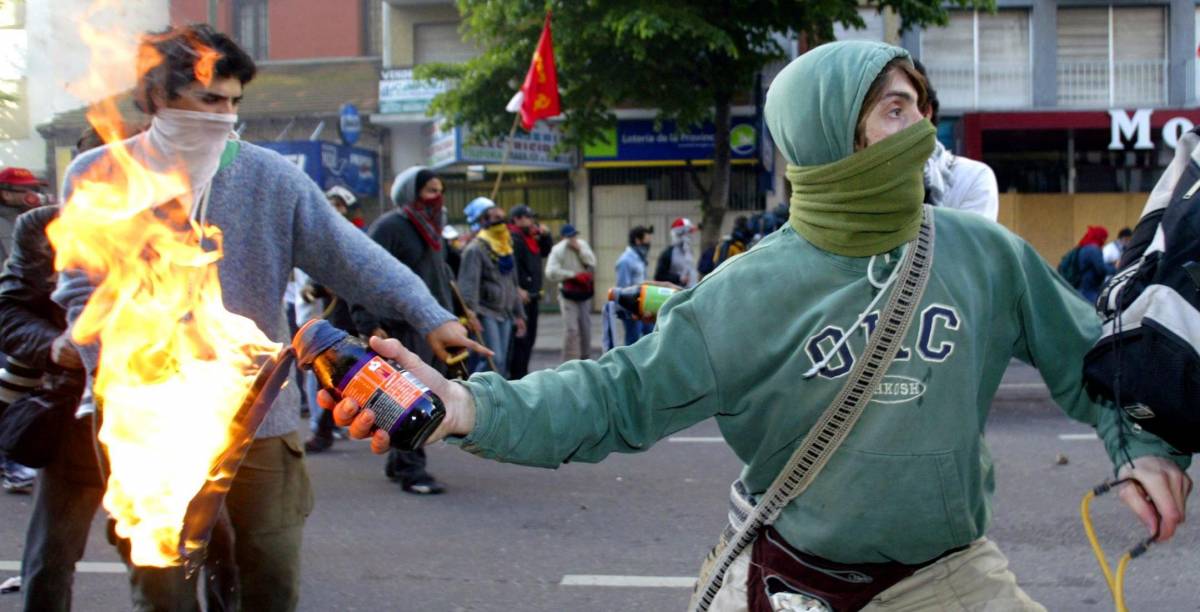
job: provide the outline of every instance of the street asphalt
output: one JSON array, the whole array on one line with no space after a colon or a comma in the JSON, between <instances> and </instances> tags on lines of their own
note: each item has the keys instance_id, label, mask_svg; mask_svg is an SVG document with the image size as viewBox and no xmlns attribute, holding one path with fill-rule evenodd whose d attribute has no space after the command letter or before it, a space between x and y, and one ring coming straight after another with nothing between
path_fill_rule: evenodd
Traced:
<instances>
[{"instance_id":1,"label":"street asphalt","mask_svg":"<svg viewBox=\"0 0 1200 612\"><path fill-rule=\"evenodd\" d=\"M383 476L383 461L360 442L339 441L330 452L307 458L317 500L305 532L301 610L562 611L683 610L689 597L687 584L725 521L727 487L740 468L710 419L638 455L614 456L598 465L569 464L552 471L483 461L444 444L429 448L430 470L449 487L445 495L424 497L407 494ZM1100 442L1087 436L1089 427L1069 421L1051 402L1035 370L1014 363L994 404L986 435L998 472L991 536L1009 556L1013 570L1028 593L1051 610L1112 610L1104 581L1085 538L1078 511L1081 495L1111 472ZM1126 582L1130 610L1200 611L1200 530L1187 523L1172 542L1155 548L1132 564ZM97 517L75 588L76 611L128 610L128 585L112 550L104 541ZM15 573L31 504L29 496L0 495L0 581ZM1097 499L1092 508L1101 540L1112 556L1143 537L1143 529L1113 496ZM558 362L553 343L539 342L534 366L549 367ZM0 595L0 610L20 610L18 594Z\"/></svg>"}]
</instances>

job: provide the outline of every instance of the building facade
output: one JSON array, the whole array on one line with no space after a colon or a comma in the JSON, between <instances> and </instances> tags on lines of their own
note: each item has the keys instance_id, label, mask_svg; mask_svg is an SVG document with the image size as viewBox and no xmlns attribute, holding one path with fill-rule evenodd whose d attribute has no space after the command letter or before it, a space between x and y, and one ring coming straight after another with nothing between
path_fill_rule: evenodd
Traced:
<instances>
[{"instance_id":1,"label":"building facade","mask_svg":"<svg viewBox=\"0 0 1200 612\"><path fill-rule=\"evenodd\" d=\"M52 120L55 115L75 109L85 104L77 89L71 85L84 77L90 52L80 36L78 19L93 4L93 0L5 0L0 6L0 91L12 99L0 102L0 166L26 167L43 178L53 180L56 162L70 159L70 151L58 152L38 133L37 127ZM101 29L116 28L130 32L162 28L168 21L168 0L126 0L96 21Z\"/></svg>"},{"instance_id":2,"label":"building facade","mask_svg":"<svg viewBox=\"0 0 1200 612\"><path fill-rule=\"evenodd\" d=\"M954 9L948 26L908 31L901 36L872 7L859 9L869 28L840 32L841 37L884 40L889 33L924 64L941 103L940 139L959 154L984 161L995 170L1001 193L1001 221L1028 240L1052 263L1076 241L1087 225L1105 225L1111 233L1136 223L1146 196L1169 162L1178 136L1200 123L1197 101L1200 91L1197 46L1200 41L1200 5L1194 0L1135 0L1119 2L1088 0L998 0L996 13Z\"/></svg>"}]
</instances>

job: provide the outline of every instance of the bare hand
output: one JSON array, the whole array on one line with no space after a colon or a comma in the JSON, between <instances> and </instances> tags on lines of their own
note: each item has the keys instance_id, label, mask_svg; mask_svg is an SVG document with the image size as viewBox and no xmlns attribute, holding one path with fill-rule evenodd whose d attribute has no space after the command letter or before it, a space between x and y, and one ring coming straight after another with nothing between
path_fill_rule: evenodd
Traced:
<instances>
[{"instance_id":1,"label":"bare hand","mask_svg":"<svg viewBox=\"0 0 1200 612\"><path fill-rule=\"evenodd\" d=\"M515 336L518 338L524 338L527 332L527 327L525 319L517 319L514 321L515 327Z\"/></svg>"},{"instance_id":2,"label":"bare hand","mask_svg":"<svg viewBox=\"0 0 1200 612\"><path fill-rule=\"evenodd\" d=\"M475 422L475 407L472 395L461 385L449 381L394 339L386 340L371 338L370 343L372 350L384 357L393 360L410 372L442 400L446 408L446 417L425 443L430 444L451 435L466 436L473 430ZM323 409L332 410L337 426L348 427L350 436L355 439L371 438L371 450L378 455L388 451L390 438L385 430L375 428L373 411L361 409L354 400L347 398L335 403L332 395L324 389L318 393L318 403Z\"/></svg>"},{"instance_id":3,"label":"bare hand","mask_svg":"<svg viewBox=\"0 0 1200 612\"><path fill-rule=\"evenodd\" d=\"M1133 460L1132 465L1126 464L1119 469L1118 477L1135 479L1137 483L1124 483L1118 490L1120 498L1138 517L1152 534L1157 533L1156 542L1165 542L1173 536L1179 524L1184 523L1186 516L1186 500L1192 489L1192 481L1175 463L1166 458L1154 456L1144 456Z\"/></svg>"},{"instance_id":4,"label":"bare hand","mask_svg":"<svg viewBox=\"0 0 1200 612\"><path fill-rule=\"evenodd\" d=\"M382 328L377 328L372 331L370 335L381 338L386 339L390 337Z\"/></svg>"},{"instance_id":5,"label":"bare hand","mask_svg":"<svg viewBox=\"0 0 1200 612\"><path fill-rule=\"evenodd\" d=\"M468 313L468 322L470 330L477 334L483 334L483 326L475 313L472 311Z\"/></svg>"},{"instance_id":6,"label":"bare hand","mask_svg":"<svg viewBox=\"0 0 1200 612\"><path fill-rule=\"evenodd\" d=\"M518 288L518 294L521 300L522 304L530 304L530 297L528 291L524 290L525 289Z\"/></svg>"},{"instance_id":7,"label":"bare hand","mask_svg":"<svg viewBox=\"0 0 1200 612\"><path fill-rule=\"evenodd\" d=\"M82 370L84 365L77 349L73 342L71 341L69 332L64 332L52 341L50 352L51 361L62 368L72 370Z\"/></svg>"},{"instance_id":8,"label":"bare hand","mask_svg":"<svg viewBox=\"0 0 1200 612\"><path fill-rule=\"evenodd\" d=\"M425 337L438 360L445 361L451 357L449 347L458 347L465 348L485 356L493 356L493 352L482 345L472 340L468 337L466 328L457 321L457 320L447 322L436 328Z\"/></svg>"}]
</instances>

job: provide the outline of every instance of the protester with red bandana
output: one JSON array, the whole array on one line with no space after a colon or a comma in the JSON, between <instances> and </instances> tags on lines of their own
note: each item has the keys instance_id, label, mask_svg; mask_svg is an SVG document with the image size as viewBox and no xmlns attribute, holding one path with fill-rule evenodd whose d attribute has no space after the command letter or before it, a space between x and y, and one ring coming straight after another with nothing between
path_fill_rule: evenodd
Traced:
<instances>
[{"instance_id":1,"label":"protester with red bandana","mask_svg":"<svg viewBox=\"0 0 1200 612\"><path fill-rule=\"evenodd\" d=\"M518 280L518 294L524 306L526 318L526 335L512 340L509 361L510 379L520 379L528 373L534 343L536 339L539 308L542 295L544 264L553 246L551 232L537 221L537 213L524 204L513 207L510 213L509 229L512 235Z\"/></svg>"},{"instance_id":2,"label":"protester with red bandana","mask_svg":"<svg viewBox=\"0 0 1200 612\"><path fill-rule=\"evenodd\" d=\"M1105 263L1102 250L1109 234L1106 229L1100 226L1089 226L1078 244L1078 254L1076 263L1079 268L1079 283L1076 288L1083 297L1091 303L1095 302L1106 278L1115 272L1115 268L1110 264Z\"/></svg>"},{"instance_id":3,"label":"protester with red bandana","mask_svg":"<svg viewBox=\"0 0 1200 612\"><path fill-rule=\"evenodd\" d=\"M395 209L376 220L369 228L368 235L423 280L438 303L449 311L453 309L451 283L453 277L446 259L447 249L441 234L444 224L443 203L443 182L433 171L421 166L413 166L395 177L390 193ZM436 494L444 491L444 486L427 472L424 449L408 452L391 449L385 465L385 474L400 484L404 491L416 494ZM355 328L377 336L395 338L420 345L421 334L406 320L381 318L360 305L356 305L351 309ZM423 361L446 373L444 364L436 359L428 345L423 345L418 354Z\"/></svg>"}]
</instances>

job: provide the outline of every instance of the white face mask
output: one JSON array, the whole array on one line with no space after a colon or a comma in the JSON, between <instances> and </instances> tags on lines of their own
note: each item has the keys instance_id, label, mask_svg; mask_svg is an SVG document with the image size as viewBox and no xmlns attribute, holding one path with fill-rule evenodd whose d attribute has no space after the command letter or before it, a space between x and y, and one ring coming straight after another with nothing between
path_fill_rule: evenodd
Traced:
<instances>
[{"instance_id":1,"label":"white face mask","mask_svg":"<svg viewBox=\"0 0 1200 612\"><path fill-rule=\"evenodd\" d=\"M234 114L212 113L163 108L153 116L150 128L146 134L149 146L170 165L181 164L186 168L193 194L201 193L217 172L221 157L238 117Z\"/></svg>"}]
</instances>

